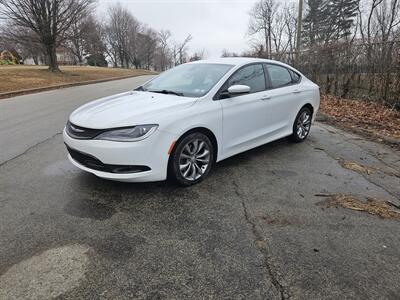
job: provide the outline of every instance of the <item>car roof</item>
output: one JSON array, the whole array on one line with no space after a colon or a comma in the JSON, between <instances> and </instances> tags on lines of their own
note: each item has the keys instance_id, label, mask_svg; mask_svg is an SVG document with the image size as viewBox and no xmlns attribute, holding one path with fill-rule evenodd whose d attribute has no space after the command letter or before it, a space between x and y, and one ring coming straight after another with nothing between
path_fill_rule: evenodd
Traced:
<instances>
[{"instance_id":1,"label":"car roof","mask_svg":"<svg viewBox=\"0 0 400 300\"><path fill-rule=\"evenodd\" d=\"M236 66L240 66L251 63L272 63L281 65L287 67L294 68L282 62L281 62L273 60L257 58L243 57L223 57L221 58L212 59L198 60L200 61L191 62L191 64L207 63L212 64L227 64Z\"/></svg>"}]
</instances>

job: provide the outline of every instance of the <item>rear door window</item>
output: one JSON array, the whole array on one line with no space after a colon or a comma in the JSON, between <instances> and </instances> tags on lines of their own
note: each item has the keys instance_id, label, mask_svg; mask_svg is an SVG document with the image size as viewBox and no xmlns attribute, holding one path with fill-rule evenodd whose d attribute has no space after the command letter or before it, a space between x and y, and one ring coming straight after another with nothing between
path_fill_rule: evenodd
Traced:
<instances>
[{"instance_id":1,"label":"rear door window","mask_svg":"<svg viewBox=\"0 0 400 300\"><path fill-rule=\"evenodd\" d=\"M276 88L283 87L289 85L293 83L292 76L290 72L287 68L277 65L268 64L267 67L268 72L270 79L272 87L272 88Z\"/></svg>"}]
</instances>

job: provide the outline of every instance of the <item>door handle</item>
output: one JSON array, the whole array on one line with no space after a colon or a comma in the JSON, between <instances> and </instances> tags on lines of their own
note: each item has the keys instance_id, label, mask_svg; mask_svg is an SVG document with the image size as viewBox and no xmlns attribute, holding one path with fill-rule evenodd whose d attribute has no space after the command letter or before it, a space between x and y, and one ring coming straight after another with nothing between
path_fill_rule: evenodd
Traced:
<instances>
[{"instance_id":1,"label":"door handle","mask_svg":"<svg viewBox=\"0 0 400 300\"><path fill-rule=\"evenodd\" d=\"M302 92L300 90L296 90L292 93L294 94L298 94Z\"/></svg>"},{"instance_id":2,"label":"door handle","mask_svg":"<svg viewBox=\"0 0 400 300\"><path fill-rule=\"evenodd\" d=\"M265 96L260 99L263 101L271 100L272 99L271 96Z\"/></svg>"}]
</instances>

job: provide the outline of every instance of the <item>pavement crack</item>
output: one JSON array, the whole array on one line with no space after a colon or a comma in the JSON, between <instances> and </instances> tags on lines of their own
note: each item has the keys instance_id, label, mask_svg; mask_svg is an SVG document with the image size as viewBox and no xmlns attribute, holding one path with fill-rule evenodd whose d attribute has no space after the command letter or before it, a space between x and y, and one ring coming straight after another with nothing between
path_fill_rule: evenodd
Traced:
<instances>
[{"instance_id":1,"label":"pavement crack","mask_svg":"<svg viewBox=\"0 0 400 300\"><path fill-rule=\"evenodd\" d=\"M235 179L233 182L235 194L241 199L242 209L243 207L243 213L246 223L251 226L253 236L256 249L261 253L264 259L264 265L270 278L272 285L276 288L280 295L280 298L284 300L290 298L289 294L286 290L285 286L279 282L278 275L274 271L271 266L270 260L270 256L265 239L262 236L260 232L257 228L257 226L250 216L248 209L244 200L243 195Z\"/></svg>"},{"instance_id":2,"label":"pavement crack","mask_svg":"<svg viewBox=\"0 0 400 300\"><path fill-rule=\"evenodd\" d=\"M49 141L62 134L62 132L58 132L56 133L50 137L35 144L27 148L26 150L19 154L5 161L0 163L0 167L1 167L18 158L26 154L30 151L39 146Z\"/></svg>"},{"instance_id":3,"label":"pavement crack","mask_svg":"<svg viewBox=\"0 0 400 300\"><path fill-rule=\"evenodd\" d=\"M361 172L359 172L343 167L344 166L340 163L340 159L339 159L331 154L326 150L322 148L321 149L317 149L323 152L330 158L337 162L341 168L351 171L361 176L370 183L383 190L390 195L396 198L396 199L400 196L396 193L391 191L382 185L374 181L370 178ZM377 170L386 176L394 176L398 177L397 175L393 174L388 174L381 170ZM315 148L314 143L310 145L310 146ZM376 157L372 155L372 156L376 158Z\"/></svg>"},{"instance_id":4,"label":"pavement crack","mask_svg":"<svg viewBox=\"0 0 400 300\"><path fill-rule=\"evenodd\" d=\"M376 182L369 180L366 176L361 174L361 176L362 176L368 181L372 184L379 188L383 189L385 191L390 195L394 197L396 199L400 198L398 197L400 196L396 193L388 190L387 188L380 184Z\"/></svg>"},{"instance_id":5,"label":"pavement crack","mask_svg":"<svg viewBox=\"0 0 400 300\"><path fill-rule=\"evenodd\" d=\"M345 141L352 145L360 148L380 162L388 168L393 170L394 171L398 171L398 169L392 166L394 165L390 164L379 157L379 155L373 151L361 145L354 142L353 143L354 138L350 138L345 134L349 134L349 133L333 126L330 126L338 130L337 132L333 132L333 134L337 134L341 136L343 139ZM372 141L366 138L360 137L360 140L362 140L366 141L380 145L383 145L373 141ZM319 122L319 125L329 132L332 133L327 127L323 124ZM358 136L359 135L353 133L352 135ZM327 151L322 150L325 152Z\"/></svg>"}]
</instances>

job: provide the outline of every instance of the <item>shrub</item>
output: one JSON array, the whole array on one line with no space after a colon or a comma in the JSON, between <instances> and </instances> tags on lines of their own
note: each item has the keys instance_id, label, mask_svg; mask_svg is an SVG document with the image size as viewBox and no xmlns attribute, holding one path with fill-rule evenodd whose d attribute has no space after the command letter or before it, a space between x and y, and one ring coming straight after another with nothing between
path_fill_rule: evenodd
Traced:
<instances>
[{"instance_id":1,"label":"shrub","mask_svg":"<svg viewBox=\"0 0 400 300\"><path fill-rule=\"evenodd\" d=\"M5 50L1 52L0 57L1 60L10 61L14 61L15 58L14 57L10 51Z\"/></svg>"},{"instance_id":2,"label":"shrub","mask_svg":"<svg viewBox=\"0 0 400 300\"><path fill-rule=\"evenodd\" d=\"M87 57L87 62L89 66L94 66L105 67L108 65L106 60L103 54L99 53L98 54L94 54Z\"/></svg>"},{"instance_id":3,"label":"shrub","mask_svg":"<svg viewBox=\"0 0 400 300\"><path fill-rule=\"evenodd\" d=\"M0 65L15 65L15 62L10 60L6 60L0 59Z\"/></svg>"}]
</instances>

